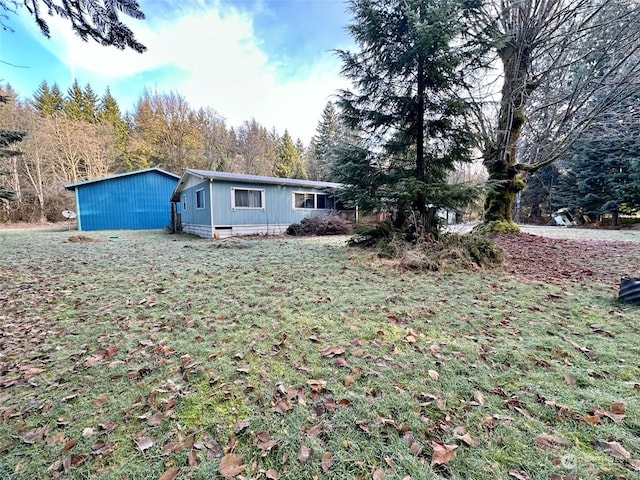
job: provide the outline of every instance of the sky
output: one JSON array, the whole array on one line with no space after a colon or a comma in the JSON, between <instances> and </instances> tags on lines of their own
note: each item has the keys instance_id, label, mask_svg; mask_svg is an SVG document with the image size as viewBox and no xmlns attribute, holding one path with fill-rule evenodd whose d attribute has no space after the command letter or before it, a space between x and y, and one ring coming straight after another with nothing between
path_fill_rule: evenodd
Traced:
<instances>
[{"instance_id":1,"label":"sky","mask_svg":"<svg viewBox=\"0 0 640 480\"><path fill-rule=\"evenodd\" d=\"M148 48L143 54L82 41L72 31L68 23L55 17L47 17L52 34L50 39L45 38L24 7L3 22L14 31L0 30L0 83L11 85L23 99L30 98L44 79L51 85L56 82L64 93L76 79L82 87L88 83L99 96L109 87L122 110L131 112L144 90L160 93L176 92L184 96L193 108L212 108L225 118L228 126L236 126L253 118L270 130L273 126L281 135L286 128L292 136L308 143L314 133L325 105L339 89L349 87L339 72L342 65L333 50L354 48L345 28L350 20L346 3L339 0L138 0L147 18L141 22L122 15L122 19L134 32L137 39Z\"/></svg>"}]
</instances>

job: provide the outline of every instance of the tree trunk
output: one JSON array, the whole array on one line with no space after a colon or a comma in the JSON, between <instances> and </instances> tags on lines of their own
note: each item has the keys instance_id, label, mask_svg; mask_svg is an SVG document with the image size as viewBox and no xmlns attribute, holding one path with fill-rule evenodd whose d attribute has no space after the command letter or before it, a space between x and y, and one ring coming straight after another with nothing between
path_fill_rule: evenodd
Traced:
<instances>
[{"instance_id":1,"label":"tree trunk","mask_svg":"<svg viewBox=\"0 0 640 480\"><path fill-rule=\"evenodd\" d=\"M526 186L522 173L516 168L516 145L521 133L525 120L524 108L526 101L532 90L532 86L528 84L528 72L530 64L530 48L510 43L499 52L504 68L504 80L498 122L498 127L494 138L485 152L483 161L489 175L489 181L493 185L485 200L484 211L484 222L513 222L511 208L516 194Z\"/></svg>"}]
</instances>

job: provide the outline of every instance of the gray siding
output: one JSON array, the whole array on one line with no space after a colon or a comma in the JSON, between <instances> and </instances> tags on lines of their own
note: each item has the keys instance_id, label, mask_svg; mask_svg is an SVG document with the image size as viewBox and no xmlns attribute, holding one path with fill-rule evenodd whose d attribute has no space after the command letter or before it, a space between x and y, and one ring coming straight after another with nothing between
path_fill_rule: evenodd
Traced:
<instances>
[{"instance_id":1,"label":"gray siding","mask_svg":"<svg viewBox=\"0 0 640 480\"><path fill-rule=\"evenodd\" d=\"M301 221L304 217L330 212L330 210L321 210L293 209L293 192L318 193L319 189L252 183L241 183L218 181L213 181L214 222L215 226L254 225L287 225ZM265 190L265 209L232 209L232 191L233 187L243 189L252 189Z\"/></svg>"}]
</instances>

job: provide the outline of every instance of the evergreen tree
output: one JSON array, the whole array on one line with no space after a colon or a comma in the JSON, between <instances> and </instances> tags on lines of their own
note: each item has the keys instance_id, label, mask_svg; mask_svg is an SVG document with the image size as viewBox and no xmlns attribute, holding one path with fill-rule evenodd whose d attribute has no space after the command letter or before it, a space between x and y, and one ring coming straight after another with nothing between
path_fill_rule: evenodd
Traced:
<instances>
[{"instance_id":1,"label":"evergreen tree","mask_svg":"<svg viewBox=\"0 0 640 480\"><path fill-rule=\"evenodd\" d=\"M51 116L55 113L63 110L64 104L64 100L57 84L55 84L50 88L46 80L40 84L40 85L34 94L32 104L41 115L46 116Z\"/></svg>"},{"instance_id":2,"label":"evergreen tree","mask_svg":"<svg viewBox=\"0 0 640 480\"><path fill-rule=\"evenodd\" d=\"M411 219L419 238L424 234L438 235L438 221L435 214L437 207L458 208L464 200L470 200L471 189L446 184L447 174L455 168L455 162L469 162L476 140L468 120L470 106L458 93L465 87L461 72L478 54L467 45L464 35L469 2L458 0L425 1L421 0L352 0L349 5L355 21L348 28L359 48L357 52L338 51L344 63L342 72L354 84L354 91L341 91L339 104L346 126L358 134L360 140L340 149L340 158L334 166L335 178L349 186L343 190L343 198L366 208L382 208L394 212L396 226L406 226L405 221Z\"/></svg>"},{"instance_id":3,"label":"evergreen tree","mask_svg":"<svg viewBox=\"0 0 640 480\"><path fill-rule=\"evenodd\" d=\"M98 97L96 93L93 90L89 83L87 83L84 88L82 94L81 110L82 112L82 119L90 123L96 123L97 119Z\"/></svg>"},{"instance_id":4,"label":"evergreen tree","mask_svg":"<svg viewBox=\"0 0 640 480\"><path fill-rule=\"evenodd\" d=\"M129 134L129 130L125 121L122 117L120 109L116 100L111 93L108 86L105 93L98 103L98 108L96 116L97 122L104 125L109 125L113 128L113 132L116 140L115 145L119 161L124 164L123 169L128 170L127 162L125 158L127 145Z\"/></svg>"},{"instance_id":5,"label":"evergreen tree","mask_svg":"<svg viewBox=\"0 0 640 480\"><path fill-rule=\"evenodd\" d=\"M64 111L69 119L79 121L84 119L83 106L83 92L76 79L72 85L69 89L68 88L64 104Z\"/></svg>"},{"instance_id":6,"label":"evergreen tree","mask_svg":"<svg viewBox=\"0 0 640 480\"><path fill-rule=\"evenodd\" d=\"M4 160L13 158L20 155L20 151L13 148L13 144L22 141L26 134L26 132L11 130L0 128L0 176L10 175L16 169L12 168L3 168ZM10 86L5 86L0 93L0 105L15 101L16 94ZM16 192L4 185L0 184L0 201L11 201L16 199Z\"/></svg>"},{"instance_id":7,"label":"evergreen tree","mask_svg":"<svg viewBox=\"0 0 640 480\"><path fill-rule=\"evenodd\" d=\"M278 154L276 163L273 170L275 176L283 178L306 178L306 174L302 161L302 154L299 149L293 141L287 130L285 130L278 147Z\"/></svg>"},{"instance_id":8,"label":"evergreen tree","mask_svg":"<svg viewBox=\"0 0 640 480\"><path fill-rule=\"evenodd\" d=\"M320 119L316 128L316 133L312 139L309 149L308 173L310 177L316 180L329 180L331 175L332 165L336 147L344 140L344 129L340 123L338 113L332 101L328 102L323 111Z\"/></svg>"},{"instance_id":9,"label":"evergreen tree","mask_svg":"<svg viewBox=\"0 0 640 480\"><path fill-rule=\"evenodd\" d=\"M136 40L133 33L118 17L123 14L136 19L144 19L144 14L135 0L83 0L82 2L65 0L24 0L20 2L16 0L0 0L0 11L4 12L15 13L15 8L23 4L34 18L43 35L50 38L50 31L47 22L43 16L43 9L49 16L57 16L70 22L72 30L85 41L91 39L102 45L124 49L128 47L138 52L144 52L147 48ZM0 26L5 30L12 30L3 22L7 18L7 14L0 14Z\"/></svg>"}]
</instances>

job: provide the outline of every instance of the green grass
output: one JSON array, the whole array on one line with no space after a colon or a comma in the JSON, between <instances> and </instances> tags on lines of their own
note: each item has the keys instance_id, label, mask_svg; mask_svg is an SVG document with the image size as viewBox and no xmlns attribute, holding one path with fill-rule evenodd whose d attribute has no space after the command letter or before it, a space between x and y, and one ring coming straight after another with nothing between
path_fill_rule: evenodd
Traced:
<instances>
[{"instance_id":1,"label":"green grass","mask_svg":"<svg viewBox=\"0 0 640 480\"><path fill-rule=\"evenodd\" d=\"M265 478L265 471L275 468L281 479L321 478L332 479L370 478L377 470L386 479L509 479L509 471L526 472L532 480L573 474L582 479L635 478L631 465L597 450L593 441L617 440L636 458L640 458L639 309L617 303L613 286L552 285L518 278L501 271L425 273L401 272L389 263L345 246L346 239L235 239L216 242L154 232L100 232L87 235L101 242L68 242L76 232L0 232L0 322L0 478L158 478L171 466L179 467L178 478L223 478L217 468L224 453L242 454L245 478ZM626 402L625 418L617 424L605 416L596 426L583 420L595 408L606 410L619 401ZM432 440L458 445L455 457L444 467L431 467ZM543 432L569 439L571 447L539 448L533 440ZM40 426L49 428L40 440L26 444L27 433ZM267 432L276 443L271 449L259 448L258 432ZM314 449L313 458L304 464L297 459L301 444ZM465 427L476 443L470 446L456 436L456 427ZM153 437L153 446L140 452L133 438ZM97 440L115 443L111 452L95 454ZM325 472L320 458L331 452L333 465ZM328 356L328 347L339 347L342 353ZM420 448L410 450L409 433ZM62 448L73 438L77 443L66 451ZM109 241L114 234L124 241Z\"/></svg>"}]
</instances>

